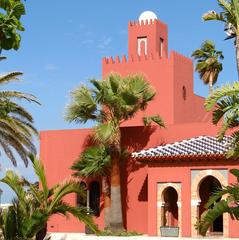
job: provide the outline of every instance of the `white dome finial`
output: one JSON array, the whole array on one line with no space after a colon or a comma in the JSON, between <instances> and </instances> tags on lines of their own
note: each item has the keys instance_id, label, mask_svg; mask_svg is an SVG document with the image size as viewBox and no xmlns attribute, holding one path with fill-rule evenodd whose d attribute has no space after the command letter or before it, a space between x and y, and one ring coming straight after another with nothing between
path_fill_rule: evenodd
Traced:
<instances>
[{"instance_id":1,"label":"white dome finial","mask_svg":"<svg viewBox=\"0 0 239 240\"><path fill-rule=\"evenodd\" d=\"M148 21L157 19L157 16L154 12L150 11L145 11L142 13L141 14L139 18L139 22L141 23L141 21L145 21L143 22L145 23L147 19Z\"/></svg>"}]
</instances>

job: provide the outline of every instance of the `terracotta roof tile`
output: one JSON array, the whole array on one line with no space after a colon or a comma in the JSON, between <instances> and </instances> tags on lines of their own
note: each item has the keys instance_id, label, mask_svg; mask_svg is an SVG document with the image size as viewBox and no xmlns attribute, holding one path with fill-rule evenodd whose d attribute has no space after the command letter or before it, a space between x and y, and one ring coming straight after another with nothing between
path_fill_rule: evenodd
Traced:
<instances>
[{"instance_id":1,"label":"terracotta roof tile","mask_svg":"<svg viewBox=\"0 0 239 240\"><path fill-rule=\"evenodd\" d=\"M133 158L139 158L162 157L183 156L212 155L223 155L228 151L229 147L232 137L228 136L225 136L222 141L218 141L216 137L210 136L200 136L189 139L160 146L137 152L133 152L132 155Z\"/></svg>"}]
</instances>

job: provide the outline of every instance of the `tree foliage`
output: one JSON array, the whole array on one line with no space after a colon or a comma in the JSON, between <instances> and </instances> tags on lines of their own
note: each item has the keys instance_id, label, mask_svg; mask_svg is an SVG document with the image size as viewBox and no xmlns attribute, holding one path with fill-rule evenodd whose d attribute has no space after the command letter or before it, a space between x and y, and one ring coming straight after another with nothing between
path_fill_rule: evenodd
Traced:
<instances>
[{"instance_id":1,"label":"tree foliage","mask_svg":"<svg viewBox=\"0 0 239 240\"><path fill-rule=\"evenodd\" d=\"M74 176L86 178L88 177L103 176L107 176L109 173L110 163L111 157L110 159L109 150L103 145L99 145L101 146L95 146L87 148L84 152L81 153L79 157L72 166L71 169L75 171L73 175Z\"/></svg>"},{"instance_id":2,"label":"tree foliage","mask_svg":"<svg viewBox=\"0 0 239 240\"><path fill-rule=\"evenodd\" d=\"M7 90L2 90L0 93L0 145L7 156L16 167L17 163L14 152L18 153L18 154L23 161L26 166L28 163L28 157L30 153L34 154L36 153L36 149L33 143L33 136L38 136L38 132L33 125L34 121L30 113L17 102L20 100L25 100L29 102L33 102L38 103L35 96L17 91ZM18 81L22 73L18 72L13 72L0 76L0 85L8 84L14 81Z\"/></svg>"},{"instance_id":3,"label":"tree foliage","mask_svg":"<svg viewBox=\"0 0 239 240\"><path fill-rule=\"evenodd\" d=\"M87 121L92 120L96 122L96 125L94 129L94 138L99 144L105 146L106 149L109 149L110 160L111 190L111 209L110 224L111 230L115 231L122 230L123 226L122 210L121 203L118 199L121 199L120 180L120 166L119 168L121 151L121 134L120 127L122 123L134 117L137 112L146 108L148 104L155 97L155 92L149 84L141 75L128 76L124 77L115 74L111 74L105 80L96 80L94 79L90 81L93 86L93 89L83 86L76 89L71 93L72 101L67 107L66 120L70 122L86 123ZM163 120L158 115L144 120L147 124L153 121L162 126L164 126ZM91 160L86 162L96 169ZM107 165L109 159L101 156L101 160L107 160ZM96 155L100 152L94 152L94 157L96 160ZM99 164L99 158L97 162Z\"/></svg>"},{"instance_id":4,"label":"tree foliage","mask_svg":"<svg viewBox=\"0 0 239 240\"><path fill-rule=\"evenodd\" d=\"M154 98L155 94L149 83L145 81L143 77L139 75L123 77L116 75L110 75L107 79L101 80L96 80L94 79L90 81L93 85L93 89L90 89L84 86L80 86L71 93L72 101L67 107L66 112L66 120L70 122L86 123L87 121L92 120L97 123L95 130L96 134L95 135L99 142L108 143L110 144L116 141L119 141L119 126L125 121L134 117L137 112L145 109L150 101ZM163 125L165 125L159 116L154 116L153 120L155 119Z\"/></svg>"},{"instance_id":5,"label":"tree foliage","mask_svg":"<svg viewBox=\"0 0 239 240\"><path fill-rule=\"evenodd\" d=\"M224 23L225 30L227 30L229 35L229 37L233 38L237 36L238 29L239 23L239 12L238 14L239 5L238 0L217 0L218 4L221 9L221 12L217 12L213 10L209 11L202 16L203 20L205 21L209 21L213 20L220 21Z\"/></svg>"},{"instance_id":6,"label":"tree foliage","mask_svg":"<svg viewBox=\"0 0 239 240\"><path fill-rule=\"evenodd\" d=\"M17 50L20 46L21 38L20 32L24 31L24 28L21 21L21 17L25 14L25 7L22 1L23 0L0 0L0 7L2 10L0 13L0 50L8 50L13 49Z\"/></svg>"},{"instance_id":7,"label":"tree foliage","mask_svg":"<svg viewBox=\"0 0 239 240\"><path fill-rule=\"evenodd\" d=\"M72 193L80 194L82 197L86 197L84 191L78 182L72 180L68 180L49 188L47 182L43 165L39 160L31 156L35 173L37 176L42 189L39 189L38 184L34 184L25 179L20 177L11 170L7 171L6 176L1 181L9 186L13 190L16 195L16 197L9 208L2 211L0 217L0 225L4 239L7 240L20 240L34 239L37 233L43 229L51 216L55 214L59 214L68 217L68 213L72 215L89 226L90 226L92 230L96 232L98 231L90 216L87 209L83 207L75 207L64 201L64 197Z\"/></svg>"},{"instance_id":8,"label":"tree foliage","mask_svg":"<svg viewBox=\"0 0 239 240\"><path fill-rule=\"evenodd\" d=\"M192 57L197 61L195 70L199 73L200 78L203 80L204 84L208 84L209 86L210 92L212 92L212 87L216 82L218 78L219 73L222 71L223 67L221 62L219 62L220 58L222 60L224 57L221 51L217 51L215 47L215 45L212 41L206 40L202 44L200 49L196 49L192 54Z\"/></svg>"},{"instance_id":9,"label":"tree foliage","mask_svg":"<svg viewBox=\"0 0 239 240\"><path fill-rule=\"evenodd\" d=\"M209 21L214 20L222 22L224 25L224 29L226 32L228 36L226 39L232 39L236 40L234 41L236 49L236 55L237 65L238 77L239 75L239 4L238 0L217 0L218 4L222 11L218 12L217 12L213 10L209 11L202 16L203 20L205 21Z\"/></svg>"},{"instance_id":10,"label":"tree foliage","mask_svg":"<svg viewBox=\"0 0 239 240\"><path fill-rule=\"evenodd\" d=\"M222 124L218 132L218 139L222 139L225 134L228 130L234 131L232 134L232 139L228 153L228 156L233 157L239 157L239 132L237 128L239 125L239 82L235 82L232 84L227 84L222 87L217 89L206 99L205 104L206 110L211 111L213 108L213 124L217 124L222 123Z\"/></svg>"}]
</instances>

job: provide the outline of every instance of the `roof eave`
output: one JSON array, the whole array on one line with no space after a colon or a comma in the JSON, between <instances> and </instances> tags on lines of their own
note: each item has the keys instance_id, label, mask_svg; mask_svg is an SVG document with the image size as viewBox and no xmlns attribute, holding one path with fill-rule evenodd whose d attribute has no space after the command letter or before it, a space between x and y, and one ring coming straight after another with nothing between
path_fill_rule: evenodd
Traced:
<instances>
[{"instance_id":1,"label":"roof eave","mask_svg":"<svg viewBox=\"0 0 239 240\"><path fill-rule=\"evenodd\" d=\"M182 155L164 156L152 156L136 157L131 157L137 161L142 162L153 162L170 161L174 161L191 160L210 160L219 159L223 159L227 158L225 153L223 154L207 154L189 155ZM239 159L232 158L228 158L232 160L237 160Z\"/></svg>"}]
</instances>

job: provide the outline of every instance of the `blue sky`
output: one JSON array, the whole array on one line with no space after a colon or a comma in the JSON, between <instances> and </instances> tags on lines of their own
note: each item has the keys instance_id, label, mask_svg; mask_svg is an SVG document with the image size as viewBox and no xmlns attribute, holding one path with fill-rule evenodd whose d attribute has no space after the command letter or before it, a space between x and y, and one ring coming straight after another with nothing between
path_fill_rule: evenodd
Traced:
<instances>
[{"instance_id":1,"label":"blue sky","mask_svg":"<svg viewBox=\"0 0 239 240\"><path fill-rule=\"evenodd\" d=\"M82 126L66 123L63 118L65 106L69 100L69 92L80 84L86 83L89 78L101 78L101 60L103 56L111 56L127 54L127 26L129 20L137 20L140 14L146 10L154 11L160 20L168 24L169 30L169 50L175 50L186 56L190 57L192 51L199 47L204 39L214 40L218 49L224 51L224 69L218 81L218 85L236 80L235 50L232 41L224 41L225 35L222 24L214 22L204 23L201 19L202 14L213 9L218 11L217 0L183 0L179 1L171 0L133 0L129 1L125 0L117 1L103 0L99 1L93 0L84 1L74 0L63 1L55 0L43 0L39 1L27 0L26 5L27 15L22 18L26 29L22 36L21 50L2 53L9 58L5 62L1 62L1 73L18 70L25 73L21 82L7 87L34 94L43 105L24 104L35 118L36 127L40 130L65 129L84 127L89 127L89 125ZM205 97L208 93L208 87L203 85L195 73L195 92ZM26 169L19 160L18 172L34 179L31 168ZM6 168L13 168L7 159L1 155L1 162L3 163L1 177L4 173ZM11 196L7 190L2 198L2 202L8 202Z\"/></svg>"}]
</instances>

